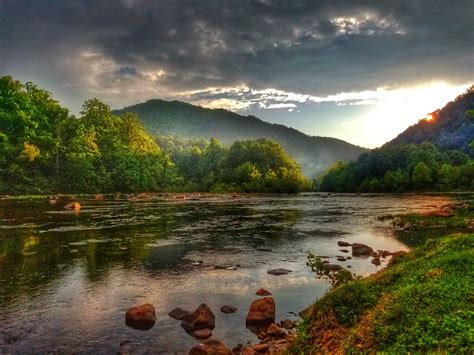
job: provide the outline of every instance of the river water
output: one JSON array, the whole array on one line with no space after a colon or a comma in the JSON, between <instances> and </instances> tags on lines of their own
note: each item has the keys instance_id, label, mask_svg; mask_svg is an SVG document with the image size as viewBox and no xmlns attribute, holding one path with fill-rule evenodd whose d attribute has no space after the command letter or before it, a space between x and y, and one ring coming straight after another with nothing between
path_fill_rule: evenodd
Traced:
<instances>
[{"instance_id":1,"label":"river water","mask_svg":"<svg viewBox=\"0 0 474 355\"><path fill-rule=\"evenodd\" d=\"M198 342L180 327L180 322L168 317L167 313L176 306L192 311L201 303L207 303L217 316L213 336L232 348L239 343L255 342L258 338L245 327L245 317L256 290L262 287L270 291L275 299L277 320L285 318L298 319L295 315L325 293L329 286L325 281L316 279L306 263L307 251L331 257L331 262L351 266L353 272L364 276L382 268L371 264L370 259L354 258L345 262L334 261L336 256L344 255L336 244L338 240L366 243L375 249L394 251L407 249L397 238L388 223L376 219L384 215L432 210L451 201L449 197L430 195L329 195L315 193L294 195L188 195L186 199L171 195L120 196L97 200L92 196L75 198L83 205L79 213L62 209L69 198L64 197L55 205L50 205L46 199L0 199L0 352L65 352L116 353L124 341L131 353L185 353ZM147 331L134 330L124 323L127 308L149 302L155 306L157 319L155 326ZM294 271L288 275L272 276L266 272L273 268L285 268ZM226 304L238 307L237 314L220 313L220 307Z\"/></svg>"}]
</instances>

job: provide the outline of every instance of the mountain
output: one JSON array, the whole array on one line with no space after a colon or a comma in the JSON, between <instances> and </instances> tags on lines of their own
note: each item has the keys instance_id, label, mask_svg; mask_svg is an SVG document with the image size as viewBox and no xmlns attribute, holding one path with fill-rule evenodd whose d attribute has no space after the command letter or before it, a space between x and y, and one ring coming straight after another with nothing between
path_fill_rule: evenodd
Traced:
<instances>
[{"instance_id":1,"label":"mountain","mask_svg":"<svg viewBox=\"0 0 474 355\"><path fill-rule=\"evenodd\" d=\"M192 138L209 138L214 137L225 144L230 144L237 140L244 140L266 138L276 141L290 154L296 159L301 166L304 174L311 178L316 176L336 161L348 162L367 150L335 138L311 136L305 134L295 129L278 124L274 124L263 121L254 116L244 116L222 109L209 109L178 101L167 101L155 99L143 103L127 107L123 109L114 111L115 115L125 112L132 112L138 115L150 133L157 135L174 135Z\"/></svg>"},{"instance_id":2,"label":"mountain","mask_svg":"<svg viewBox=\"0 0 474 355\"><path fill-rule=\"evenodd\" d=\"M393 146L400 143L414 143L418 144L427 141L432 143L442 149L458 149L467 152L469 149L469 144L474 138L474 86L471 86L466 92L447 104L442 109L431 112L432 120L423 119L416 124L411 126L393 140L386 144L386 146Z\"/></svg>"}]
</instances>

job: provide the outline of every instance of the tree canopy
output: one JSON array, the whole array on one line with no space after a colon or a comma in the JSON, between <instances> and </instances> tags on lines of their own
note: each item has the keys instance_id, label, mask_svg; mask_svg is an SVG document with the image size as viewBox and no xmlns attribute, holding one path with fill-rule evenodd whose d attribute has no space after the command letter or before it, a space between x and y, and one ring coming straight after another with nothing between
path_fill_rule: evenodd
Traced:
<instances>
[{"instance_id":1,"label":"tree canopy","mask_svg":"<svg viewBox=\"0 0 474 355\"><path fill-rule=\"evenodd\" d=\"M117 115L113 114L110 107L95 98L85 101L79 117L72 115L45 91L30 83L23 84L9 76L0 78L0 193L99 192L170 191L232 191L295 192L309 188L309 184L302 174L299 166L277 143L267 140L236 142L229 148L224 147L216 139L188 141L171 137L162 137L157 140L146 131L136 114L127 112Z\"/></svg>"}]
</instances>

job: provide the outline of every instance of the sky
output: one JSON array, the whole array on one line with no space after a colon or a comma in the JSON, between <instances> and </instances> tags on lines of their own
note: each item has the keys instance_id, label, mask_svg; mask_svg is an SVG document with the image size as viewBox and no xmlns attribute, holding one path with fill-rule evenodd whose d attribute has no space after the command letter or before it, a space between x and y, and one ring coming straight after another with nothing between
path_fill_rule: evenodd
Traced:
<instances>
[{"instance_id":1,"label":"sky","mask_svg":"<svg viewBox=\"0 0 474 355\"><path fill-rule=\"evenodd\" d=\"M11 75L20 81L32 81L50 92L76 115L85 99L97 97L117 109L154 98L184 101L214 108L225 108L245 115L252 114L266 121L288 125L311 135L336 137L366 147L376 147L393 138L407 127L461 94L474 82L474 1L468 0L211 0L0 0L0 75Z\"/></svg>"}]
</instances>

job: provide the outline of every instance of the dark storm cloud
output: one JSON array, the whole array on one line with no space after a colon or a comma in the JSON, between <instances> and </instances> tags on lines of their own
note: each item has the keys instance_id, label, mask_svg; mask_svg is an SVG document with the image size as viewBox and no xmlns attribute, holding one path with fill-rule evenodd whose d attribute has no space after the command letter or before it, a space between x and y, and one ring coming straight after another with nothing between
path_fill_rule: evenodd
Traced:
<instances>
[{"instance_id":1,"label":"dark storm cloud","mask_svg":"<svg viewBox=\"0 0 474 355\"><path fill-rule=\"evenodd\" d=\"M444 80L455 83L473 80L473 52L474 28L471 21L474 8L472 0L340 1L257 0L213 1L185 0L179 1L123 0L0 0L0 74L12 74L42 83L54 89L68 103L94 95L104 97L118 106L152 96L175 97L183 92L204 90L209 87L231 87L242 85L257 89L271 88L312 95L327 95L345 91L363 91L387 85L394 87L432 80Z\"/></svg>"}]
</instances>

